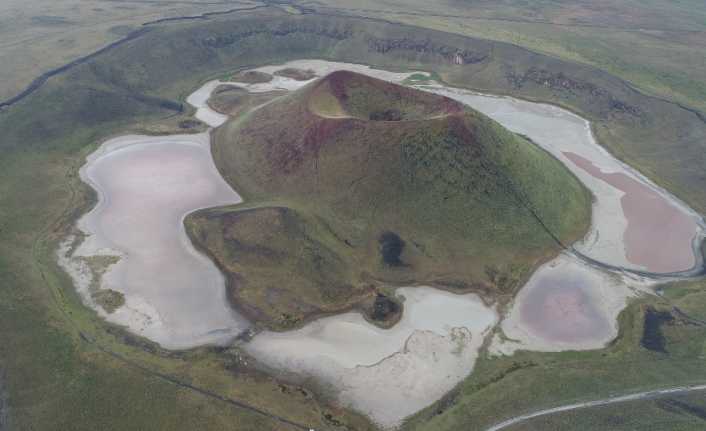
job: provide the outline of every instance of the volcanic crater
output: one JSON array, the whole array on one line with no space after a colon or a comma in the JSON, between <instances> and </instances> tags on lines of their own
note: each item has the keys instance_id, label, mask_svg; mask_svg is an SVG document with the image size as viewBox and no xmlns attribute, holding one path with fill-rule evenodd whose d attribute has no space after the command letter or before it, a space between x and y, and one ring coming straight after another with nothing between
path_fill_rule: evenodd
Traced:
<instances>
[{"instance_id":1,"label":"volcanic crater","mask_svg":"<svg viewBox=\"0 0 706 431\"><path fill-rule=\"evenodd\" d=\"M317 317L356 309L368 314L379 294L392 286L427 285L448 288L458 293L475 292L491 296L498 290L487 276L487 267L496 267L508 277L517 278L556 251L555 236L569 243L581 237L588 227L589 195L560 162L484 115L452 99L349 71L336 71L233 119L214 131L213 157L225 180L243 195L246 204L233 208L201 210L187 217L186 223L195 245L212 257L227 276L230 302L248 317L270 329L283 330L300 326ZM402 246L389 248L380 239L392 237Z\"/></svg>"}]
</instances>

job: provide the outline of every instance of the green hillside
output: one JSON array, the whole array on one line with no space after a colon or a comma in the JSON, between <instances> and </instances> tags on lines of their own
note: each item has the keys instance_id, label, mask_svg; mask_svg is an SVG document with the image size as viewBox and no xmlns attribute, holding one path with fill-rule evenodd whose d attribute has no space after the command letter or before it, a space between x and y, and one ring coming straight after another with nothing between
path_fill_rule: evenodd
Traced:
<instances>
[{"instance_id":1,"label":"green hillside","mask_svg":"<svg viewBox=\"0 0 706 431\"><path fill-rule=\"evenodd\" d=\"M476 291L489 296L511 293L531 268L559 250L555 238L568 244L585 233L590 215L590 197L577 180L556 160L532 144L502 128L499 124L451 99L341 70L279 99L218 130L214 146L216 162L224 176L245 198L246 208L204 210L188 218L192 238L215 259L228 276L233 304L269 327L284 328L299 324L309 316L351 308L389 284L431 284L459 291Z\"/></svg>"}]
</instances>

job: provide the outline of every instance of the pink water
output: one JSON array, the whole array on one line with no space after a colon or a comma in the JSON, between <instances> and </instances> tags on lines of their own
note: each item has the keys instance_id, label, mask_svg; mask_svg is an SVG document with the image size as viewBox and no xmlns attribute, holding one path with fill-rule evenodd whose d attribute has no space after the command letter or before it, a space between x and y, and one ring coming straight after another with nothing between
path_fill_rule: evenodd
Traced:
<instances>
[{"instance_id":1,"label":"pink water","mask_svg":"<svg viewBox=\"0 0 706 431\"><path fill-rule=\"evenodd\" d=\"M589 160L573 152L562 152L569 160L592 176L605 182L625 193L621 200L621 205L628 224L623 236L627 261L645 268L649 271L662 273L688 270L696 264L692 244L697 231L696 220L648 186L622 173L605 173Z\"/></svg>"}]
</instances>

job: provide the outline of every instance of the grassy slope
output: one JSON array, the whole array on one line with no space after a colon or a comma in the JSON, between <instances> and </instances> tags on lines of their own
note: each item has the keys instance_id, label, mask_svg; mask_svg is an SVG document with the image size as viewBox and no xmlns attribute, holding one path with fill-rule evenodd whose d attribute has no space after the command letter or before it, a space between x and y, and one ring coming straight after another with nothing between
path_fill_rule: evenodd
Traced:
<instances>
[{"instance_id":1,"label":"grassy slope","mask_svg":"<svg viewBox=\"0 0 706 431\"><path fill-rule=\"evenodd\" d=\"M191 429L271 429L279 426L136 372L82 341L62 310L66 311L81 331L97 337L101 343L140 363L286 415L296 415L300 420L327 427L314 400L297 400L281 394L276 384L255 376L224 371L223 355L200 351L186 358L161 357L134 340L126 345L123 332L110 329L80 305L68 281L52 263L56 237L47 233L63 230L87 203L86 187L76 180L76 168L98 139L122 131L135 122L146 123L173 113L157 100L137 97L144 94L176 100L204 78L245 66L311 56L372 63L384 67L400 67L404 64L438 70L458 83L564 103L603 123L606 129L627 140L629 133L619 128L633 125L632 134L643 125L626 119L603 98L588 98L585 91L551 88L531 82L520 88L512 87L501 64L511 65L519 74L532 62L553 70L562 70L576 81L589 82L647 111L670 134L675 117L683 132L673 144L678 148L693 149L658 161L657 153L642 152L658 169L647 171L678 190L690 190L690 201L703 210L703 189L699 189L700 127L694 119L668 105L644 99L603 74L496 44L488 60L474 65L451 67L448 54L460 48L488 54L490 44L416 29L362 22L298 17L282 22L210 22L167 26L51 81L37 93L13 108L0 112L0 151L0 318L2 322L0 360L9 401L11 421L15 429ZM498 362L482 361L480 371L467 385L455 414L447 414L446 427L462 426L468 416L457 412L466 409L489 421L515 410L533 407L525 394L538 392L548 382L562 390L541 392L536 404L553 404L572 397L571 387L591 392L598 381L589 377L597 369L615 390L696 379L704 369L693 352L702 351L703 333L691 329L675 339L686 353L661 360L639 352L626 356L604 352L556 355L533 355L531 359L546 361L546 373L519 374L475 390L473 385L510 367L515 358ZM624 154L635 155L640 147L657 148L663 137L649 137L627 146ZM619 367L622 359L636 358L646 371L642 375ZM631 344L620 344L622 350L639 351L629 325L623 330ZM428 40L427 44L407 43L386 51L385 41ZM639 320L634 308L625 315Z\"/></svg>"},{"instance_id":2,"label":"grassy slope","mask_svg":"<svg viewBox=\"0 0 706 431\"><path fill-rule=\"evenodd\" d=\"M255 4L246 1L218 0L167 0L159 2L148 1L110 2L99 0L4 0L0 5L0 64L0 101L11 97L24 89L36 76L103 47L122 38L130 32L140 28L143 23L169 17L194 16L204 13L251 7Z\"/></svg>"},{"instance_id":3,"label":"grassy slope","mask_svg":"<svg viewBox=\"0 0 706 431\"><path fill-rule=\"evenodd\" d=\"M196 231L192 236L230 275L233 303L247 310L253 309L266 325L284 329L319 311L328 312L345 309L385 284L430 284L450 287L460 291L471 289L492 296L512 294L518 279L501 285L495 281L513 275L520 279L539 262L558 251L553 235L568 244L585 234L591 198L576 179L555 159L486 117L451 100L342 71L272 103L218 130L213 154L221 173L245 197L247 212L241 215L221 210L199 212L186 223ZM404 244L399 262L384 262L379 241L387 231L399 236ZM489 268L500 268L498 277L488 279ZM381 116L401 121L368 121ZM535 214L552 233L546 233ZM524 269L508 275L508 268Z\"/></svg>"},{"instance_id":4,"label":"grassy slope","mask_svg":"<svg viewBox=\"0 0 706 431\"><path fill-rule=\"evenodd\" d=\"M659 431L663 430L678 431L698 431L703 429L706 424L706 399L702 391L692 394L658 398L651 400L623 403L582 410L563 413L535 419L528 422L507 428L507 431L556 431L570 429L579 429L589 431L595 430L618 429L626 431Z\"/></svg>"}]
</instances>

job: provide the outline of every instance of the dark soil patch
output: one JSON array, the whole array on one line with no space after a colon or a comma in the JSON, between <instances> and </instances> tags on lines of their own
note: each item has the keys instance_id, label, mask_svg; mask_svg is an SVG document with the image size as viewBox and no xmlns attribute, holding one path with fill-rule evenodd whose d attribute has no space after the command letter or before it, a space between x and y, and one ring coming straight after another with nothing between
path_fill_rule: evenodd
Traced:
<instances>
[{"instance_id":1,"label":"dark soil patch","mask_svg":"<svg viewBox=\"0 0 706 431\"><path fill-rule=\"evenodd\" d=\"M403 266L403 263L401 259L401 255L404 249L405 243L398 235L393 232L385 232L379 237L380 251L382 259L384 264L390 266Z\"/></svg>"},{"instance_id":2,"label":"dark soil patch","mask_svg":"<svg viewBox=\"0 0 706 431\"><path fill-rule=\"evenodd\" d=\"M643 331L643 334L640 343L645 348L656 352L667 353L665 346L666 342L661 329L662 324L674 322L674 318L670 312L664 311L659 311L651 307L648 307L645 312Z\"/></svg>"},{"instance_id":3,"label":"dark soil patch","mask_svg":"<svg viewBox=\"0 0 706 431\"><path fill-rule=\"evenodd\" d=\"M182 129L193 129L197 127L202 124L200 121L189 119L185 120L183 120L179 122L178 126Z\"/></svg>"},{"instance_id":4,"label":"dark soil patch","mask_svg":"<svg viewBox=\"0 0 706 431\"><path fill-rule=\"evenodd\" d=\"M371 318L376 321L385 321L389 319L393 316L400 312L400 306L396 302L385 295L378 293L373 306L373 311L371 315Z\"/></svg>"}]
</instances>

